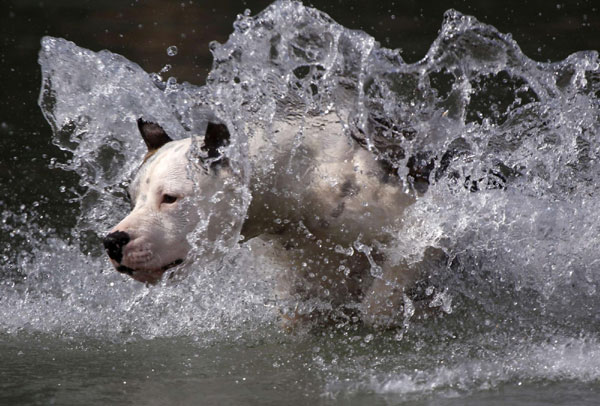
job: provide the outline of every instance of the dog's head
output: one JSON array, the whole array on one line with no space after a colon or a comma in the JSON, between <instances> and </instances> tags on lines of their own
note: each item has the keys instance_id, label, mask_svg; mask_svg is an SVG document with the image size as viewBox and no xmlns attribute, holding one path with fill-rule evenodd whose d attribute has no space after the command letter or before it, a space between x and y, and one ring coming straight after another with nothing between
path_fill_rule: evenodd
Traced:
<instances>
[{"instance_id":1,"label":"dog's head","mask_svg":"<svg viewBox=\"0 0 600 406\"><path fill-rule=\"evenodd\" d=\"M103 241L107 253L112 263L119 272L126 273L140 282L156 283L167 269L183 262L190 249L187 236L195 227L199 220L199 203L196 194L214 193L222 188L224 177L228 174L227 160L222 154L222 148L229 143L229 133L224 125L209 123L200 149L203 156L196 164L189 157L193 139L172 140L158 124L146 122L141 119L137 121L139 130L148 148L144 161L129 188L129 195L132 205L132 212L110 231Z\"/></svg>"}]
</instances>

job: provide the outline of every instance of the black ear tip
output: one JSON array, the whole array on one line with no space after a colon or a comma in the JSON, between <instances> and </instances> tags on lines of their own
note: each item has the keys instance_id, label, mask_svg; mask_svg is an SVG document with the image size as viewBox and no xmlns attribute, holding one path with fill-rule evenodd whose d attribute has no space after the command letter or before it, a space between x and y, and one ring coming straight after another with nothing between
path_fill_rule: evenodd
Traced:
<instances>
[{"instance_id":1,"label":"black ear tip","mask_svg":"<svg viewBox=\"0 0 600 406\"><path fill-rule=\"evenodd\" d=\"M156 126L156 124L151 122L145 121L144 119L140 117L137 121L138 128L142 134L144 132L146 128L153 125Z\"/></svg>"},{"instance_id":2,"label":"black ear tip","mask_svg":"<svg viewBox=\"0 0 600 406\"><path fill-rule=\"evenodd\" d=\"M209 158L215 158L220 155L219 148L229 144L230 138L230 134L226 125L221 123L208 122L204 142L202 149L207 152Z\"/></svg>"},{"instance_id":3,"label":"black ear tip","mask_svg":"<svg viewBox=\"0 0 600 406\"><path fill-rule=\"evenodd\" d=\"M161 126L155 123L146 121L141 118L140 117L137 121L139 131L147 146L149 150L155 150L159 148L163 145L172 140L166 133Z\"/></svg>"}]
</instances>

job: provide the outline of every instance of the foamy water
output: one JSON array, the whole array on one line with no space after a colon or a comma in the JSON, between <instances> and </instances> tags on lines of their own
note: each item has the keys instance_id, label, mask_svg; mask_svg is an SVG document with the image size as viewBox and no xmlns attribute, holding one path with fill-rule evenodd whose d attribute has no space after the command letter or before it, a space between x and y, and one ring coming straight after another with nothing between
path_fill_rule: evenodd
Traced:
<instances>
[{"instance_id":1,"label":"foamy water","mask_svg":"<svg viewBox=\"0 0 600 406\"><path fill-rule=\"evenodd\" d=\"M600 63L596 51L582 51L556 63L539 63L525 56L510 36L450 9L425 59L413 64L404 63L399 52L383 48L368 34L343 28L320 11L282 0L254 17L240 14L228 42L211 46L215 62L204 87L144 72L137 64L109 51L91 52L63 39L44 37L39 59L43 78L39 105L54 131L54 143L72 155L68 161L56 161L52 165L77 174L80 180L79 211L70 239L28 224L22 213L3 213L2 232L19 234L31 248L17 257L16 273L0 282L0 331L9 337L38 333L119 343L166 339L192 339L202 352L216 345L259 345L259 354L288 354L315 373L319 396L339 398L376 394L393 403L435 396L450 397L512 385L564 382L597 385L600 378L598 243L600 196L597 179L600 168ZM222 261L204 263L201 248L195 252L195 261L178 270L173 279L149 288L114 272L101 250L99 238L129 211L124 190L145 150L134 124L140 116L160 123L174 139L200 134L213 114L231 126L234 145L228 153L242 179L247 176L246 143L256 126L310 114L337 112L349 133L353 133L406 179L411 155L433 162L428 190L409 210L401 233L390 228L396 240L384 249L388 256L416 264L429 275L421 286L427 297L424 307L438 310L406 315L404 328L396 332L374 332L351 324L288 337L278 329L277 297L273 290L273 275L283 271L254 253L250 246L235 246L226 238L218 242L226 253ZM231 208L241 216L249 198L244 183L239 185L240 197ZM423 262L428 246L445 252L444 261ZM191 238L202 245L201 227ZM274 371L286 366L274 360ZM390 153L399 146L404 154Z\"/></svg>"}]
</instances>

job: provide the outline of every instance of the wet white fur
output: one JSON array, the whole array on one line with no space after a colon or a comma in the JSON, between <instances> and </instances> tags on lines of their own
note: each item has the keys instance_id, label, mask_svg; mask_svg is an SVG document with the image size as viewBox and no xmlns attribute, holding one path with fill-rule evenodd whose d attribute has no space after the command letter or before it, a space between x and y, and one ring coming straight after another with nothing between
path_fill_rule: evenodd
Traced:
<instances>
[{"instance_id":1,"label":"wet white fur","mask_svg":"<svg viewBox=\"0 0 600 406\"><path fill-rule=\"evenodd\" d=\"M286 264L284 283L289 295L303 300L318 297L335 305L358 300L363 319L370 323L390 323L403 298L403 289L414 280L414 274L402 264L392 264L376 247L387 244L400 226L404 211L414 200L414 195L405 191L397 177L386 183L384 170L373 155L344 133L337 116L331 114L306 121L287 121L259 131L249 140L250 175L252 200L242 227L242 235L256 247L264 246ZM169 142L146 162L132 183L130 192L134 205L132 212L112 230L128 232L133 240L124 247L122 264L135 270L133 277L145 281L153 281L162 274L160 268L186 255L190 248L186 236L194 229L200 218L202 199L194 198L194 181L200 194L212 195L223 188L228 178L233 176L227 167L211 171L194 170L195 180L190 179L188 156L191 139ZM176 203L170 204L161 203L164 193L179 197Z\"/></svg>"}]
</instances>

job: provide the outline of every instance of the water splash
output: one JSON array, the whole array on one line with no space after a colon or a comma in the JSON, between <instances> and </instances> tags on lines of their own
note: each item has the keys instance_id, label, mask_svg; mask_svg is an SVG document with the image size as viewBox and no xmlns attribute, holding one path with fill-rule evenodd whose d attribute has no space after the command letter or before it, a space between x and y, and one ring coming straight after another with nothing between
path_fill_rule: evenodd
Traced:
<instances>
[{"instance_id":1,"label":"water splash","mask_svg":"<svg viewBox=\"0 0 600 406\"><path fill-rule=\"evenodd\" d=\"M582 295L591 301L585 306L592 313L599 278L595 265L597 190L594 175L598 170L598 58L596 52L580 52L559 63L538 63L526 58L512 38L455 11L446 12L440 33L423 60L406 65L398 51L385 49L364 32L347 30L319 11L297 3L284 1L276 3L256 17L239 15L228 43L210 45L215 61L205 87L158 81L124 58L104 51L97 54L60 39L44 38L40 61L43 73L42 109L55 130L57 145L72 152L74 157L62 167L77 172L86 191L81 199L82 211L76 231L101 234L125 212L122 189L131 176L141 151L133 127L136 117L143 116L161 123L175 137L200 133L210 114L216 115L233 129L234 145L228 152L239 173L249 173L246 140L275 121L335 111L343 121L347 132L393 167L398 177L416 182L409 160L416 157L426 163L429 190L411 208L395 243L385 248L389 256L419 264L428 247L439 248L449 256L446 265L437 270L442 284L454 295L474 296L470 284L488 285L491 296L497 289L534 292L544 308L569 302L579 307ZM484 306L496 306L483 298Z\"/></svg>"},{"instance_id":2,"label":"water splash","mask_svg":"<svg viewBox=\"0 0 600 406\"><path fill-rule=\"evenodd\" d=\"M136 168L144 149L134 126L138 117L160 123L174 139L202 134L208 118L216 116L232 129L232 146L227 152L239 177L240 198L230 207L241 216L249 198L245 184L249 175L247 140L276 122L302 122L310 117L335 112L343 122L346 133L377 155L396 177L421 194L408 212L400 232L390 227L396 241L383 248L388 256L421 268L427 276L422 286L427 306L443 310L425 321L413 320L419 312L407 312L402 340L412 348L387 346L401 355L384 357L394 370L383 376L368 365L348 364L350 380L360 390L418 396L446 388L477 389L519 379L560 379L597 380L598 291L600 280L597 255L600 199L597 179L600 150L600 63L596 51L578 52L559 62L541 63L529 59L510 36L454 10L446 11L440 33L421 62L405 64L400 51L383 48L369 34L344 28L322 12L291 1L278 1L257 16L239 15L227 43L210 45L215 60L205 86L196 86L144 72L138 65L106 50L96 53L61 39L44 37L39 59L43 78L39 104L54 132L54 144L71 154L71 159L53 165L78 174L80 181L80 213L70 241L63 241L18 220L20 214L3 214L2 231L19 232L32 243L30 251L21 254L0 284L1 331L39 331L89 335L121 340L167 336L236 337L247 332L258 332L275 323L273 280L278 264L268 263L249 246L231 247L231 237L218 242L227 254L220 263L188 265L187 275L149 289L116 274L103 257L98 238L128 212L124 189ZM321 358L314 363L328 374L332 394L344 373L339 363L326 366ZM476 352L494 327L508 332L497 336L495 350L479 357ZM413 374L405 356L423 345L434 355L413 361L423 363ZM456 355L451 366L436 368L438 359L449 351ZM449 350L447 340L466 330L466 337ZM353 329L341 326L343 340L355 342ZM372 349L376 341L357 334L364 346ZM361 359L359 350L351 350L349 360ZM202 240L202 224L191 239ZM430 344L419 344L418 335L429 338ZM581 353L593 354L580 364ZM513 347L515 334L521 345Z\"/></svg>"},{"instance_id":3,"label":"water splash","mask_svg":"<svg viewBox=\"0 0 600 406\"><path fill-rule=\"evenodd\" d=\"M425 396L437 393L449 398L454 398L471 393L475 390L485 391L503 384L513 384L517 386L524 386L546 381L576 381L584 383L595 383L600 378L597 366L599 362L598 342L594 339L559 337L554 337L550 342L536 343L525 341L514 342L512 349L502 349L501 356L491 349L480 349L475 357L465 354L465 348L474 349L464 344L446 347L446 355L437 354L436 362L431 364L426 361L428 354L419 352L417 356L402 359L386 360L385 364L372 369L369 361L351 365L349 374L356 376L358 370L360 376L351 380L340 379L339 367L336 375L328 382L326 394L332 397L342 399L358 392L372 391L392 401L400 399L408 402L421 399ZM397 367L408 363L415 368Z\"/></svg>"},{"instance_id":4,"label":"water splash","mask_svg":"<svg viewBox=\"0 0 600 406\"><path fill-rule=\"evenodd\" d=\"M440 33L423 60L406 65L398 51L385 49L364 32L345 29L322 12L286 1L276 3L256 17L240 15L226 44L213 44L214 65L206 84L220 113L252 137L251 129L296 115L305 116L336 111L348 132L394 169L400 179L407 179L418 189L418 176L411 172L411 158L423 161L418 167L429 177L429 189L410 210L396 241L386 249L387 255L418 264L429 247L439 248L450 257L440 270L443 285L452 285L451 293L474 297L473 283L490 285L489 296L500 290L533 293L545 309L562 307L564 311L595 319L596 293L600 279L596 264L598 189L595 177L599 170L599 62L597 51L578 52L557 63L538 63L526 57L511 36L453 10L446 12Z\"/></svg>"}]
</instances>

